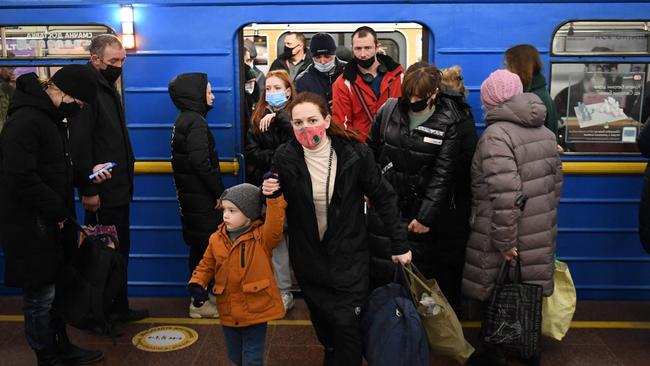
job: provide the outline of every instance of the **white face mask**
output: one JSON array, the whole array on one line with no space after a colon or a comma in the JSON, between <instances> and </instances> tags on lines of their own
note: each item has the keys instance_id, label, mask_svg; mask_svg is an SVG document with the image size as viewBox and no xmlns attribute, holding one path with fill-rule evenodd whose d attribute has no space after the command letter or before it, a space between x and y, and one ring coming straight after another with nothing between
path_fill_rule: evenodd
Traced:
<instances>
[{"instance_id":1,"label":"white face mask","mask_svg":"<svg viewBox=\"0 0 650 366\"><path fill-rule=\"evenodd\" d=\"M250 82L252 83L246 83L245 86L245 92L249 94L252 94L254 92L255 86L255 82Z\"/></svg>"},{"instance_id":2,"label":"white face mask","mask_svg":"<svg viewBox=\"0 0 650 366\"><path fill-rule=\"evenodd\" d=\"M314 62L314 67L315 67L317 71L325 73L331 71L335 66L335 59L331 59L333 60L325 64L321 64L317 62Z\"/></svg>"}]
</instances>

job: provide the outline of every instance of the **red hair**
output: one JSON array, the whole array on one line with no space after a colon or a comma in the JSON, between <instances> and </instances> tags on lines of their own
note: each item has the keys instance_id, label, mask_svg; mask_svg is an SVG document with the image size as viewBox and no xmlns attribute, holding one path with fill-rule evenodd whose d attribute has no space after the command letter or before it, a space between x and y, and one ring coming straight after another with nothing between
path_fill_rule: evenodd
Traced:
<instances>
[{"instance_id":1,"label":"red hair","mask_svg":"<svg viewBox=\"0 0 650 366\"><path fill-rule=\"evenodd\" d=\"M259 125L260 121L266 114L266 110L271 108L266 101L266 88L264 88L257 105L256 109L251 117L251 121L254 133L260 133ZM291 89L291 94L288 98L288 105L293 100L296 93L296 90L293 82L289 74L284 70L274 70L267 73L265 77L265 81L272 77L276 77L282 81L286 89Z\"/></svg>"}]
</instances>

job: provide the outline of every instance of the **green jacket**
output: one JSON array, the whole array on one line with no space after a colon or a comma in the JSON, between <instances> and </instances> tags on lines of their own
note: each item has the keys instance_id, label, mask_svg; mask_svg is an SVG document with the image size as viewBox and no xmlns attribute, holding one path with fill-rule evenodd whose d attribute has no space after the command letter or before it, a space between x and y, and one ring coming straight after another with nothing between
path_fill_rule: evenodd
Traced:
<instances>
[{"instance_id":1,"label":"green jacket","mask_svg":"<svg viewBox=\"0 0 650 366\"><path fill-rule=\"evenodd\" d=\"M525 92L530 92L535 94L541 99L547 110L546 118L544 125L555 134L557 135L558 126L558 122L557 113L554 103L546 87L547 83L543 75L540 73L535 75L534 74L530 88Z\"/></svg>"}]
</instances>

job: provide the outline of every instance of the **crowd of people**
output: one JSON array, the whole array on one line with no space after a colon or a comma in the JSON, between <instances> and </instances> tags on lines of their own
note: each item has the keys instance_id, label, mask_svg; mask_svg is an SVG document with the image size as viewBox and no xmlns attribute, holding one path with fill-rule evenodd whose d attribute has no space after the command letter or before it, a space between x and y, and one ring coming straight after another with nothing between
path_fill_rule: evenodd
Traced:
<instances>
[{"instance_id":1,"label":"crowd of people","mask_svg":"<svg viewBox=\"0 0 650 366\"><path fill-rule=\"evenodd\" d=\"M484 302L492 291L501 262L520 256L523 280L543 285L545 297L553 293L553 267L562 172L555 135L557 123L537 50L529 45L514 46L503 56L506 69L493 72L480 87L487 128L479 140L459 68L442 69L423 61L405 68L384 53L373 29L364 25L352 34L352 58L341 61L334 37L323 32L313 36L308 48L304 35L291 31L284 36L284 50L265 76L256 66L254 44L243 45L246 183L224 188L219 168L218 147L205 119L215 100L206 73L183 73L169 81L169 95L179 111L171 138L173 175L179 203L184 242L189 246L189 317L221 319L229 358L237 365L262 365L267 321L282 318L293 306L291 270L295 275L317 336L323 346L325 365L362 365L363 341L358 319L371 290L391 281L394 266L413 262L427 278L435 278L455 311L460 311L463 297ZM120 242L119 253L129 260L129 206L133 193L134 157L125 122L123 106L115 85L127 56L118 38L103 34L92 39L89 64L64 66L47 81L39 81L35 74L20 75L0 138L0 221L6 264L5 285L23 288L27 338L41 365L92 363L104 357L100 351L85 350L71 344L65 335L65 323L55 312L56 276L69 263L76 249L73 190L77 186L87 225L115 225ZM115 321L128 322L148 317L148 311L130 309L124 283L109 312ZM471 364L506 364L501 350L485 346L470 359ZM117 165L89 180L88 176L113 162Z\"/></svg>"}]
</instances>

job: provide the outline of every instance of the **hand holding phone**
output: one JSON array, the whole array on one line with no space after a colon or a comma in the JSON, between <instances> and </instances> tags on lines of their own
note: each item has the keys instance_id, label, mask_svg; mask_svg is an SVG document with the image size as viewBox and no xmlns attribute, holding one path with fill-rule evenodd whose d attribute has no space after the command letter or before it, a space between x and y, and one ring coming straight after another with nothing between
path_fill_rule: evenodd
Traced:
<instances>
[{"instance_id":1,"label":"hand holding phone","mask_svg":"<svg viewBox=\"0 0 650 366\"><path fill-rule=\"evenodd\" d=\"M115 162L111 162L99 170L96 171L88 176L90 180L92 180L102 173L107 171L110 169L111 169L117 165Z\"/></svg>"}]
</instances>

